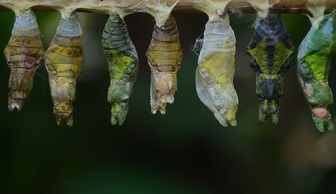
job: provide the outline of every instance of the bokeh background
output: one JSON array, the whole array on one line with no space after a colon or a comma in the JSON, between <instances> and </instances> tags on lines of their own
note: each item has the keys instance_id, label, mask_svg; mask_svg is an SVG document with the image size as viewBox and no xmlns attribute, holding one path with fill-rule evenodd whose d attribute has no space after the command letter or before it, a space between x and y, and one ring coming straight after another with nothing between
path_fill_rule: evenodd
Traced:
<instances>
[{"instance_id":1,"label":"bokeh background","mask_svg":"<svg viewBox=\"0 0 336 194\"><path fill-rule=\"evenodd\" d=\"M190 194L242 193L271 194L336 194L336 136L335 131L320 135L314 127L295 75L296 70L295 63L286 75L285 84L285 93L281 101L279 125L275 126L268 122L262 125L258 121L258 103L255 93L255 75L248 65L245 53L245 49L252 34L252 26L255 14L246 14L242 16L232 15L231 22L236 34L238 50L237 55L235 86L239 96L238 127L223 128L208 109L198 99L195 88L194 74L197 63L197 57L191 50L195 39L202 34L207 18L205 14L191 14L175 13L184 50L184 60L178 75L178 88L174 104L168 106L166 115L154 115L150 114L149 97L150 71L145 58L145 52L149 44L154 23L153 18L145 14L134 14L126 17L131 37L135 44L140 58L140 71L130 103L130 110L125 124L121 127L110 126L110 107L106 96L109 80L107 69L100 42L102 32L107 16L90 13L80 13L85 39L85 62L83 71L79 79L74 115L75 123L73 127L57 126L53 114L47 72L42 64L35 79L33 90L21 113L7 111L7 100L9 71L2 53L0 57L0 88L2 95L0 95L0 148L1 152L0 167L1 180L0 193L91 194L107 193L120 194L169 194L173 193ZM310 27L309 18L300 14L286 14L282 16L297 48ZM44 44L47 48L56 30L60 17L57 12L36 12ZM14 20L14 13L3 10L0 14L0 49L4 49L9 39ZM333 65L330 84L336 92L335 68ZM331 110L335 114L335 105Z\"/></svg>"}]
</instances>

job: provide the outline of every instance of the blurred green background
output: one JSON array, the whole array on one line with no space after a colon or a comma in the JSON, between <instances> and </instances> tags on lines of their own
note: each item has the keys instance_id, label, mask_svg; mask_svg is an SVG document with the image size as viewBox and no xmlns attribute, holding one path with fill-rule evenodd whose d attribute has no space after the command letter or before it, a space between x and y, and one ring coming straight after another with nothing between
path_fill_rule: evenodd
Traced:
<instances>
[{"instance_id":1,"label":"blurred green background","mask_svg":"<svg viewBox=\"0 0 336 194\"><path fill-rule=\"evenodd\" d=\"M281 100L280 123L277 127L269 123L261 124L257 121L258 115L258 103L255 93L255 75L248 65L245 53L245 49L252 34L252 26L255 15L250 13L243 16L232 15L231 22L236 34L238 50L237 54L235 86L239 96L238 127L223 128L208 109L198 99L195 88L194 74L198 58L190 51L195 39L202 34L207 18L204 14L175 14L179 28L184 55L184 60L178 75L178 88L174 104L168 106L166 116L150 114L149 97L150 71L145 58L145 52L149 44L154 23L153 18L145 14L137 14L126 17L131 37L137 48L140 59L140 71L130 103L130 110L125 124L121 127L111 127L110 122L110 107L106 99L109 80L106 64L100 43L101 35L107 16L89 13L80 13L85 39L85 62L83 71L79 79L74 115L75 123L73 127L58 127L55 123L45 67L41 66L35 79L34 88L22 112L8 113L7 108L7 87L9 72L4 57L1 53L0 105L1 127L0 133L1 164L1 180L0 193L93 194L107 193L124 194L169 194L174 193L189 194L236 193L277 194L336 194L336 136L334 132L321 135L315 129L295 76L295 64L286 75L285 94ZM294 43L297 48L310 27L309 19L302 14L287 14L283 16ZM37 16L45 48L47 48L57 27L60 15L56 12L37 12ZM4 49L9 39L14 20L14 13L2 11L0 15L1 20L0 37L0 49ZM332 76L331 86L336 89L336 76ZM335 106L330 110L335 113ZM336 73L334 66L332 75Z\"/></svg>"}]
</instances>

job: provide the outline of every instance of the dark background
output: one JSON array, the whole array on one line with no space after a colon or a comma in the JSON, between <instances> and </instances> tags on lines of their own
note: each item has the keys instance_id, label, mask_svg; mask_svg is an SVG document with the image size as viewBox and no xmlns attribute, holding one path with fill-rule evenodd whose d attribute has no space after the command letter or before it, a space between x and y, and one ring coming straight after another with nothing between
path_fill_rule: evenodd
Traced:
<instances>
[{"instance_id":1,"label":"dark background","mask_svg":"<svg viewBox=\"0 0 336 194\"><path fill-rule=\"evenodd\" d=\"M207 17L203 14L175 14L179 28L184 55L184 60L178 75L178 90L175 96L175 103L168 106L166 116L150 114L149 95L150 71L145 59L145 52L149 43L154 23L153 18L145 14L137 14L126 17L131 37L137 48L140 59L140 71L130 103L130 110L125 124L121 127L111 127L110 122L110 106L107 101L108 74L100 43L101 35L107 16L85 13L80 13L85 39L85 62L83 71L79 79L74 115L75 123L73 127L58 127L55 122L45 67L41 65L35 79L34 88L22 112L8 113L7 108L7 99L9 70L1 53L0 105L1 127L0 133L1 165L0 171L1 177L0 193L93 194L105 193L128 194L169 194L174 193L189 194L236 193L277 194L336 194L336 136L334 132L321 135L315 129L295 76L295 64L286 75L285 84L285 94L281 101L279 126L275 126L268 122L264 124L258 123L258 103L255 93L255 75L248 65L244 52L252 33L252 26L255 15L249 14L240 17L232 15L231 22L236 34L238 50L237 55L235 85L239 97L238 126L223 128L208 109L198 99L195 88L194 74L198 59L190 50L194 41L203 32ZM283 16L296 48L309 30L310 23L308 18L300 14L283 15ZM55 12L37 12L45 49L49 45L59 21L59 14ZM14 20L14 14L10 12L0 12L0 49L4 49L9 39ZM335 89L335 68L333 67L331 86ZM333 105L331 112L336 113Z\"/></svg>"}]
</instances>

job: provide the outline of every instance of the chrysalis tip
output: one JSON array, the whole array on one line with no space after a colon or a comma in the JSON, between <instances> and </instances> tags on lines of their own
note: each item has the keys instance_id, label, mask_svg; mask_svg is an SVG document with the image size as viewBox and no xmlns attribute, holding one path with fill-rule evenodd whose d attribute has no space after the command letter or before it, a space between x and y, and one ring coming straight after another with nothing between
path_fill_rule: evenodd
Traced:
<instances>
[{"instance_id":1,"label":"chrysalis tip","mask_svg":"<svg viewBox=\"0 0 336 194\"><path fill-rule=\"evenodd\" d=\"M261 110L263 109L259 108L259 118L258 118L260 123L264 123L266 119L266 114Z\"/></svg>"},{"instance_id":2,"label":"chrysalis tip","mask_svg":"<svg viewBox=\"0 0 336 194\"><path fill-rule=\"evenodd\" d=\"M216 118L223 127L228 127L230 125L234 127L237 126L237 122L236 119L229 119L225 118L225 115L217 114L219 113L214 113L215 118Z\"/></svg>"},{"instance_id":3,"label":"chrysalis tip","mask_svg":"<svg viewBox=\"0 0 336 194\"><path fill-rule=\"evenodd\" d=\"M237 126L237 120L235 119L231 121L230 120L230 125L234 127Z\"/></svg>"},{"instance_id":4,"label":"chrysalis tip","mask_svg":"<svg viewBox=\"0 0 336 194\"><path fill-rule=\"evenodd\" d=\"M316 127L320 133L323 133L327 131L333 131L334 129L334 125L332 121L331 116L328 117L323 119L317 118L313 113L312 115L313 121Z\"/></svg>"},{"instance_id":5,"label":"chrysalis tip","mask_svg":"<svg viewBox=\"0 0 336 194\"><path fill-rule=\"evenodd\" d=\"M267 120L265 119L269 119L271 120L273 124L277 124L279 119L278 113L279 111L279 104L277 100L268 99L264 99L260 101L259 108L259 122L262 123L263 123ZM260 96L259 98L261 98Z\"/></svg>"},{"instance_id":6,"label":"chrysalis tip","mask_svg":"<svg viewBox=\"0 0 336 194\"><path fill-rule=\"evenodd\" d=\"M272 120L273 124L277 125L279 120L278 117L278 115L274 114L272 116Z\"/></svg>"},{"instance_id":7,"label":"chrysalis tip","mask_svg":"<svg viewBox=\"0 0 336 194\"><path fill-rule=\"evenodd\" d=\"M116 125L118 124L120 126L125 122L128 111L128 104L124 102L120 102L118 103L114 103L112 104L111 113L111 123L112 125Z\"/></svg>"},{"instance_id":8,"label":"chrysalis tip","mask_svg":"<svg viewBox=\"0 0 336 194\"><path fill-rule=\"evenodd\" d=\"M17 99L13 100L15 99L9 99L8 106L8 110L12 112L13 111L18 110L16 111L21 111L22 108L24 103L23 101Z\"/></svg>"},{"instance_id":9,"label":"chrysalis tip","mask_svg":"<svg viewBox=\"0 0 336 194\"><path fill-rule=\"evenodd\" d=\"M68 103L60 103L54 106L54 113L56 117L56 119L57 125L61 125L64 121L68 126L72 126L73 124L73 114L72 116L73 109L72 105Z\"/></svg>"},{"instance_id":10,"label":"chrysalis tip","mask_svg":"<svg viewBox=\"0 0 336 194\"><path fill-rule=\"evenodd\" d=\"M22 108L24 104L25 100L28 95L28 93L23 91L10 91L8 97L8 109L9 111L13 111L15 110L20 111Z\"/></svg>"},{"instance_id":11,"label":"chrysalis tip","mask_svg":"<svg viewBox=\"0 0 336 194\"><path fill-rule=\"evenodd\" d=\"M162 103L158 103L154 104L155 103L151 102L151 110L152 114L155 114L159 111L163 116L166 112L166 104Z\"/></svg>"},{"instance_id":12,"label":"chrysalis tip","mask_svg":"<svg viewBox=\"0 0 336 194\"><path fill-rule=\"evenodd\" d=\"M121 118L117 115L113 115L112 113L111 118L111 123L113 126L117 125L122 126L125 120L125 118Z\"/></svg>"}]
</instances>

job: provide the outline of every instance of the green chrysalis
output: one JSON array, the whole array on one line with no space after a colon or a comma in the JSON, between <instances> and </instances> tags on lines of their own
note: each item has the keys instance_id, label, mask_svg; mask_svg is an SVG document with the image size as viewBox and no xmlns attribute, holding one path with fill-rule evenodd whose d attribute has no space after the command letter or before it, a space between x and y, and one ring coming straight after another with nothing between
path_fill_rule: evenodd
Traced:
<instances>
[{"instance_id":1,"label":"green chrysalis","mask_svg":"<svg viewBox=\"0 0 336 194\"><path fill-rule=\"evenodd\" d=\"M334 129L330 113L328 109L333 102L333 95L328 83L328 75L329 75L331 59L336 50L336 13L334 12L324 16L317 26L317 28L312 27L300 46L298 58L299 65L298 66L298 78L302 88L305 97L311 110L313 121L320 132L324 132L326 129L330 131Z\"/></svg>"},{"instance_id":2,"label":"green chrysalis","mask_svg":"<svg viewBox=\"0 0 336 194\"><path fill-rule=\"evenodd\" d=\"M128 33L127 26L122 18L117 14L111 14L106 24L102 35L102 39L103 51L108 63L108 68L110 76L110 85L108 91L108 101L112 104L111 113L111 122L113 126L117 124L122 125L126 118L128 110L128 102L131 95L133 86L136 79L138 68L138 56L135 48L130 38Z\"/></svg>"}]
</instances>

